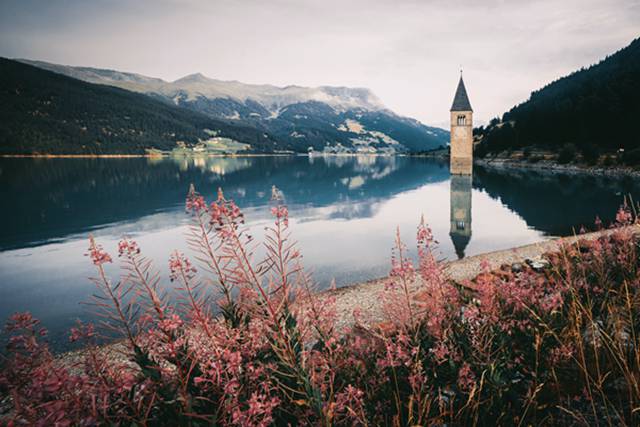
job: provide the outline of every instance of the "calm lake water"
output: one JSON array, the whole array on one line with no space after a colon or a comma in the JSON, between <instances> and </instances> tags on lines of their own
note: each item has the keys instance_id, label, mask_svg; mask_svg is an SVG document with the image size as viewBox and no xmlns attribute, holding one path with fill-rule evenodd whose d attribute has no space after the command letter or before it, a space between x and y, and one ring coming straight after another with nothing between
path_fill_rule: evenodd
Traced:
<instances>
[{"instance_id":1,"label":"calm lake water","mask_svg":"<svg viewBox=\"0 0 640 427\"><path fill-rule=\"evenodd\" d=\"M176 248L189 254L184 238L190 218L184 213L184 201L190 182L211 201L219 186L243 208L253 235L259 239L266 224L271 221L268 205L271 186L276 185L284 195L289 206L292 230L302 249L306 266L312 270L320 287L327 287L333 278L339 286L386 275L396 226L411 249L416 229L421 213L431 225L443 258L451 259L540 241L549 236L568 235L583 225L590 226L597 215L610 222L626 193L639 200L640 186L632 180L566 176L545 176L534 172L506 173L476 169L473 179L455 178L451 181L447 164L429 159L398 157L259 157L251 158L163 159L0 159L0 187L4 207L0 212L0 319L4 319L13 312L29 310L50 329L53 345L63 348L67 329L79 318L88 319L87 309L79 303L89 299L94 286L86 279L94 273L86 254L88 233L93 233L106 250L116 255L118 240L124 235L134 238L166 278L169 253ZM116 266L109 267L115 278L119 274Z\"/></svg>"}]
</instances>

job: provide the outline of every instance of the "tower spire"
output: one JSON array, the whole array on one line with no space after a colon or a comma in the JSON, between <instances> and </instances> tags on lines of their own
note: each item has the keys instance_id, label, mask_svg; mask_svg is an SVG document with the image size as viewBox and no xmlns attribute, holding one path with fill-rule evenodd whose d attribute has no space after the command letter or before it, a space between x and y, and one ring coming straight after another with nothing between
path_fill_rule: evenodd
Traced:
<instances>
[{"instance_id":1,"label":"tower spire","mask_svg":"<svg viewBox=\"0 0 640 427\"><path fill-rule=\"evenodd\" d=\"M450 112L451 111L473 111L469 101L464 83L462 76L462 68L460 71L460 77L456 92L454 98Z\"/></svg>"}]
</instances>

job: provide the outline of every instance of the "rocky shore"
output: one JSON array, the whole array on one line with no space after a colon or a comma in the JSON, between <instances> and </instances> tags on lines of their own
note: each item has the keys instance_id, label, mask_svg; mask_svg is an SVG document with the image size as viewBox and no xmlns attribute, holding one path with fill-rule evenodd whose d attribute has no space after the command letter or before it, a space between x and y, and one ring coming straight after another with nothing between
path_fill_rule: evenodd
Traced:
<instances>
[{"instance_id":1,"label":"rocky shore","mask_svg":"<svg viewBox=\"0 0 640 427\"><path fill-rule=\"evenodd\" d=\"M482 270L481 264L486 263L492 271L504 265L509 265L517 269L519 264L528 263L533 266L539 263L543 263L542 255L558 249L561 243L573 243L581 239L594 240L613 231L611 230L604 230L568 237L551 239L541 242L505 250L497 251L464 258L460 260L445 263L445 270L449 279L458 282L469 280L477 276ZM369 326L384 321L384 315L381 294L388 279L381 278L329 291L323 292L324 296L335 296L338 322L339 327L351 326L357 321L365 326ZM636 233L640 233L640 225L631 226ZM421 285L417 282L416 289Z\"/></svg>"},{"instance_id":2,"label":"rocky shore","mask_svg":"<svg viewBox=\"0 0 640 427\"><path fill-rule=\"evenodd\" d=\"M552 160L541 160L534 162L529 162L525 160L521 160L504 158L492 158L490 159L475 159L474 164L488 169L505 170L533 170L542 173L553 174L576 175L582 175L586 174L596 176L603 176L615 178L626 177L640 178L640 170L624 166L612 166L608 167L600 166L592 166L581 164L560 164Z\"/></svg>"}]
</instances>

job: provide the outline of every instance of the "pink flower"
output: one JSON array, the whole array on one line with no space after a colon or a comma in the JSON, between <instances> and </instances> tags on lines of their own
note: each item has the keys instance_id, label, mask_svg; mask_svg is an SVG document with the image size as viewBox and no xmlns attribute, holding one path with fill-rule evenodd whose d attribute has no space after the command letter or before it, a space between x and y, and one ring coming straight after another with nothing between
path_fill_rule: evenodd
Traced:
<instances>
[{"instance_id":1,"label":"pink flower","mask_svg":"<svg viewBox=\"0 0 640 427\"><path fill-rule=\"evenodd\" d=\"M430 351L433 355L437 363L442 363L448 360L450 353L450 352L447 346L441 340L437 345L430 350Z\"/></svg>"},{"instance_id":2,"label":"pink flower","mask_svg":"<svg viewBox=\"0 0 640 427\"><path fill-rule=\"evenodd\" d=\"M186 211L189 212L193 211L194 212L206 211L207 207L203 196L201 196L196 193L189 195L186 200L185 207Z\"/></svg>"},{"instance_id":3,"label":"pink flower","mask_svg":"<svg viewBox=\"0 0 640 427\"><path fill-rule=\"evenodd\" d=\"M169 332L173 332L182 326L183 322L181 318L177 314L173 314L158 322L159 326L162 331Z\"/></svg>"},{"instance_id":4,"label":"pink flower","mask_svg":"<svg viewBox=\"0 0 640 427\"><path fill-rule=\"evenodd\" d=\"M119 242L118 247L118 251L120 256L124 255L131 256L140 253L140 249L138 245L135 241L124 238Z\"/></svg>"},{"instance_id":5,"label":"pink flower","mask_svg":"<svg viewBox=\"0 0 640 427\"><path fill-rule=\"evenodd\" d=\"M181 274L185 274L190 279L197 270L191 263L181 252L175 251L171 256L169 260L170 279L173 281L177 279Z\"/></svg>"},{"instance_id":6,"label":"pink flower","mask_svg":"<svg viewBox=\"0 0 640 427\"><path fill-rule=\"evenodd\" d=\"M212 202L209 209L210 219L210 223L215 223L222 224L222 209L218 203L219 202Z\"/></svg>"},{"instance_id":7,"label":"pink flower","mask_svg":"<svg viewBox=\"0 0 640 427\"><path fill-rule=\"evenodd\" d=\"M414 264L409 260L405 259L401 261L397 260L392 261L392 267L390 273L390 277L409 277L413 275L415 271Z\"/></svg>"},{"instance_id":8,"label":"pink flower","mask_svg":"<svg viewBox=\"0 0 640 427\"><path fill-rule=\"evenodd\" d=\"M628 225L632 223L633 221L633 216L629 208L625 202L619 209L616 215L616 222L620 225Z\"/></svg>"},{"instance_id":9,"label":"pink flower","mask_svg":"<svg viewBox=\"0 0 640 427\"><path fill-rule=\"evenodd\" d=\"M26 329L33 329L40 323L39 320L35 319L30 312L21 312L19 313L15 313L9 317L9 321L6 326L6 330L9 332Z\"/></svg>"},{"instance_id":10,"label":"pink flower","mask_svg":"<svg viewBox=\"0 0 640 427\"><path fill-rule=\"evenodd\" d=\"M431 228L427 226L423 215L420 222L418 226L417 235L417 241L419 246L428 246L433 243L436 243L433 236Z\"/></svg>"},{"instance_id":11,"label":"pink flower","mask_svg":"<svg viewBox=\"0 0 640 427\"><path fill-rule=\"evenodd\" d=\"M271 213L279 220L283 220L284 224L288 227L288 215L289 217L288 209L287 207L283 205L278 205L280 206L272 207L271 209Z\"/></svg>"},{"instance_id":12,"label":"pink flower","mask_svg":"<svg viewBox=\"0 0 640 427\"><path fill-rule=\"evenodd\" d=\"M69 338L70 342L76 342L80 340L89 339L95 336L94 328L92 324L85 325L79 321L77 322L78 326L76 327L72 327L70 330L70 336Z\"/></svg>"},{"instance_id":13,"label":"pink flower","mask_svg":"<svg viewBox=\"0 0 640 427\"><path fill-rule=\"evenodd\" d=\"M90 235L90 246L87 255L89 255L94 265L101 265L105 263L111 263L112 259L110 255L102 249L101 245L96 244L94 238Z\"/></svg>"},{"instance_id":14,"label":"pink flower","mask_svg":"<svg viewBox=\"0 0 640 427\"><path fill-rule=\"evenodd\" d=\"M464 362L458 373L458 378L457 383L459 388L464 391L470 391L475 385L476 378L475 375L471 369L470 365L466 362Z\"/></svg>"},{"instance_id":15,"label":"pink flower","mask_svg":"<svg viewBox=\"0 0 640 427\"><path fill-rule=\"evenodd\" d=\"M336 394L335 405L334 407L336 414L340 415L345 421L358 422L358 421L362 422L361 418L364 416L364 392L350 384L345 387L344 390Z\"/></svg>"}]
</instances>

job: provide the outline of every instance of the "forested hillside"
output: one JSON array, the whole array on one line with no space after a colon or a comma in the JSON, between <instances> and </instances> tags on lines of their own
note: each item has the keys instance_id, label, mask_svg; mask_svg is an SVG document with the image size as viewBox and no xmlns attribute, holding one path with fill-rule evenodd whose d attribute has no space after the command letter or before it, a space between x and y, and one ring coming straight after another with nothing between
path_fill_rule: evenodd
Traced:
<instances>
[{"instance_id":1,"label":"forested hillside","mask_svg":"<svg viewBox=\"0 0 640 427\"><path fill-rule=\"evenodd\" d=\"M584 158L593 158L599 154L624 149L627 156L640 153L640 137L637 132L640 115L640 39L636 39L628 46L589 68L584 68L558 80L531 94L530 99L506 112L501 119L494 119L487 128L477 128L474 133L483 140L476 150L479 155L529 147L534 147L552 151L573 150L583 154Z\"/></svg>"},{"instance_id":2,"label":"forested hillside","mask_svg":"<svg viewBox=\"0 0 640 427\"><path fill-rule=\"evenodd\" d=\"M215 119L257 128L272 136L277 142L279 149L306 153L310 150L329 152L391 153L400 152L423 152L446 146L449 141L449 132L443 129L427 126L416 120L398 115L389 110L369 89L331 86L306 87L294 85L282 87L212 79L197 72L171 82L152 77L121 71L88 67L77 67L22 59L25 63L91 83L107 85L145 94L168 103L201 113Z\"/></svg>"},{"instance_id":3,"label":"forested hillside","mask_svg":"<svg viewBox=\"0 0 640 427\"><path fill-rule=\"evenodd\" d=\"M78 154L144 153L146 149L172 150L180 140L188 146L210 137L205 129L250 145L253 151L271 151L276 143L262 131L257 129L225 122L136 93L113 87L88 83L8 59L0 58L0 154L56 153Z\"/></svg>"}]
</instances>

